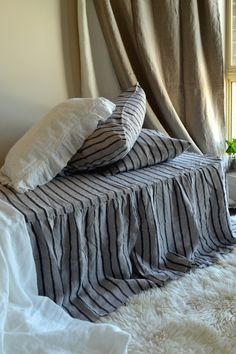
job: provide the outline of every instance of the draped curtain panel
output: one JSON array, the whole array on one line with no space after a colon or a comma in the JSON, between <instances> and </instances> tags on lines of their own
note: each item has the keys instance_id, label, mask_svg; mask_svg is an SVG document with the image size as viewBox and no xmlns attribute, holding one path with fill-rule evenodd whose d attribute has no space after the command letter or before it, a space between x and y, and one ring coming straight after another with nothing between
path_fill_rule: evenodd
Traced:
<instances>
[{"instance_id":1,"label":"draped curtain panel","mask_svg":"<svg viewBox=\"0 0 236 354\"><path fill-rule=\"evenodd\" d=\"M120 86L124 89L138 81L146 92L148 103L145 123L146 127L164 130L174 137L187 139L192 142L194 151L206 153L222 154L225 147L224 85L222 40L218 1L213 0L93 0L96 11ZM82 57L90 44L84 33L86 29L86 11L78 11L78 23L83 24L83 31L80 24L79 30L85 39L80 50ZM86 63L92 63L87 54L87 60L84 65L89 80L85 85L90 85L92 94L94 85L93 80L95 76ZM78 0L79 7L86 4L86 0Z\"/></svg>"},{"instance_id":2,"label":"draped curtain panel","mask_svg":"<svg viewBox=\"0 0 236 354\"><path fill-rule=\"evenodd\" d=\"M79 0L77 9L78 11L78 22L79 44L80 56L81 76L80 74L81 80L81 97L94 97L98 96L98 91L97 84L95 78L93 59L91 51L91 45L89 33L87 14L86 0Z\"/></svg>"}]
</instances>

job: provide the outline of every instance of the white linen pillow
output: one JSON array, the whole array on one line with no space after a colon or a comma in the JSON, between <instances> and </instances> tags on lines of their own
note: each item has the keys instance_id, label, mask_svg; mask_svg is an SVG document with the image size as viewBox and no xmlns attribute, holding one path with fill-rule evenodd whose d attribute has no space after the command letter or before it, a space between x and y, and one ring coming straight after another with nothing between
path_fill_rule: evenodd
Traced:
<instances>
[{"instance_id":1,"label":"white linen pillow","mask_svg":"<svg viewBox=\"0 0 236 354\"><path fill-rule=\"evenodd\" d=\"M92 134L96 128L99 121L105 121L112 113L115 108L115 104L104 98L72 98L56 106L45 116L30 129L26 133L11 149L7 155L3 166L0 171L0 182L14 188L18 192L24 192L30 189L33 189L48 182L64 168L69 160L78 150L82 145L87 137Z\"/></svg>"}]
</instances>

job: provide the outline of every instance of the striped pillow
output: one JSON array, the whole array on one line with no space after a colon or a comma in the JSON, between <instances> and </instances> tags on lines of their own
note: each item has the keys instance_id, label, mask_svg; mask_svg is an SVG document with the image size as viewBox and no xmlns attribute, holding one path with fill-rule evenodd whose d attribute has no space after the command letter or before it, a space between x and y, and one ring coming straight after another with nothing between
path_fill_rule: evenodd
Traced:
<instances>
[{"instance_id":1,"label":"striped pillow","mask_svg":"<svg viewBox=\"0 0 236 354\"><path fill-rule=\"evenodd\" d=\"M118 173L147 167L164 161L173 159L189 148L190 144L188 141L172 138L156 130L142 129L140 134L136 142L133 147L127 155L121 160L110 166L102 171L105 175L114 175Z\"/></svg>"},{"instance_id":2,"label":"striped pillow","mask_svg":"<svg viewBox=\"0 0 236 354\"><path fill-rule=\"evenodd\" d=\"M70 172L90 170L112 164L125 156L133 146L140 133L143 123L146 111L146 97L144 92L138 83L137 84L126 91L120 94L115 101L116 107L111 116L104 122L98 124L97 129L87 138L82 147L72 158L69 162L64 172Z\"/></svg>"}]
</instances>

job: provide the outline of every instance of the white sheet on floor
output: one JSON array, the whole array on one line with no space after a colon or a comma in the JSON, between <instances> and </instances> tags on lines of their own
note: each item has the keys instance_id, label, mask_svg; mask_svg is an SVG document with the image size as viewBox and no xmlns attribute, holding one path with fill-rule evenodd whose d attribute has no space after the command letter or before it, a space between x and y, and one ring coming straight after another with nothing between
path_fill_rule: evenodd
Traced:
<instances>
[{"instance_id":1,"label":"white sheet on floor","mask_svg":"<svg viewBox=\"0 0 236 354\"><path fill-rule=\"evenodd\" d=\"M29 237L23 216L16 210L7 204L1 201L0 206L0 354L70 354L74 353L93 354L114 354L127 353L127 348L129 340L129 335L113 325L99 324L93 324L89 322L73 319L62 309L48 298L37 295L37 291L36 272Z\"/></svg>"}]
</instances>

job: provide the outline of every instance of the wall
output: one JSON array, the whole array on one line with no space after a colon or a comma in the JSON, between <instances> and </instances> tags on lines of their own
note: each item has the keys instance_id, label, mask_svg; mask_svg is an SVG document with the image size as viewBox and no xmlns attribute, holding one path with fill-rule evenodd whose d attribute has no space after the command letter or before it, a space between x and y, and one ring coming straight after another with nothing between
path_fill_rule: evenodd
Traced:
<instances>
[{"instance_id":1,"label":"wall","mask_svg":"<svg viewBox=\"0 0 236 354\"><path fill-rule=\"evenodd\" d=\"M13 0L0 0L0 46L1 50L0 59L0 167L3 163L5 156L10 148L25 132L31 126L55 105L69 97L78 96L79 90L79 74L78 40L75 35L77 30L76 23L76 2L71 0ZM110 98L115 97L120 91L101 30L96 14L92 0L86 0L87 13L89 25L89 32L92 48L93 61L96 71L96 79L100 95Z\"/></svg>"},{"instance_id":2,"label":"wall","mask_svg":"<svg viewBox=\"0 0 236 354\"><path fill-rule=\"evenodd\" d=\"M67 98L67 91L64 68L60 15L60 0L0 0L0 46L1 50L0 59L0 166L2 165L5 156L8 150L20 136L22 136L27 129L57 103Z\"/></svg>"}]
</instances>

